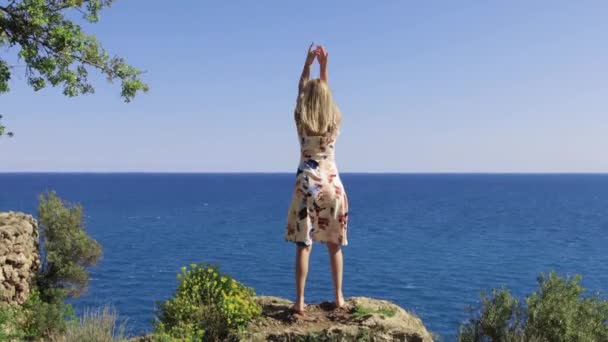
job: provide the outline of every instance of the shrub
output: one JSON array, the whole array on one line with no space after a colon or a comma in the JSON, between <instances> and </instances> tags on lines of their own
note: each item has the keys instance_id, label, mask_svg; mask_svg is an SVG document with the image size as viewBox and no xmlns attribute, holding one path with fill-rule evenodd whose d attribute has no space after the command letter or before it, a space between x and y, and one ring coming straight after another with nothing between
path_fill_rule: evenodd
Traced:
<instances>
[{"instance_id":1,"label":"shrub","mask_svg":"<svg viewBox=\"0 0 608 342\"><path fill-rule=\"evenodd\" d=\"M517 337L522 335L521 325L522 309L517 299L513 297L507 289L493 289L490 295L483 293L481 295L481 307L478 311L478 314L473 316L467 324L463 324L460 328L460 332L459 341L464 342L499 341L519 341Z\"/></svg>"},{"instance_id":2,"label":"shrub","mask_svg":"<svg viewBox=\"0 0 608 342\"><path fill-rule=\"evenodd\" d=\"M2 303L0 306L0 341L10 341L23 340L25 337L23 329L20 325L21 322L23 322L24 318L23 312L20 307L10 305Z\"/></svg>"},{"instance_id":3,"label":"shrub","mask_svg":"<svg viewBox=\"0 0 608 342\"><path fill-rule=\"evenodd\" d=\"M255 295L253 289L245 286L227 275L222 275L217 266L206 264L191 264L189 268L182 267L181 274L178 274L179 284L173 298L158 304L157 317L155 325L155 336L157 340L164 341L171 340L186 341L219 340L233 339L240 330L252 319L261 313L261 309L253 299Z\"/></svg>"},{"instance_id":4,"label":"shrub","mask_svg":"<svg viewBox=\"0 0 608 342\"><path fill-rule=\"evenodd\" d=\"M41 337L47 337L56 336L65 332L68 320L74 319L75 315L72 306L64 303L62 299L48 302L43 300L41 293L37 289L30 294L30 296L23 307L26 317L25 323L23 329L27 338L31 340L35 340Z\"/></svg>"},{"instance_id":5,"label":"shrub","mask_svg":"<svg viewBox=\"0 0 608 342\"><path fill-rule=\"evenodd\" d=\"M47 337L56 336L64 332L67 325L67 320L73 319L74 315L72 307L61 302L53 303L49 303L42 301L39 291L34 289L25 303L21 306L17 306L3 305L0 309L0 341L17 341L38 340L43 337Z\"/></svg>"},{"instance_id":6,"label":"shrub","mask_svg":"<svg viewBox=\"0 0 608 342\"><path fill-rule=\"evenodd\" d=\"M608 341L608 301L602 299L597 295L589 297L582 297L585 290L580 284L581 276L570 278L562 279L552 273L547 277L539 277L540 291L529 296L526 301L527 307L527 315L526 330L529 334L541 336L550 341Z\"/></svg>"},{"instance_id":7,"label":"shrub","mask_svg":"<svg viewBox=\"0 0 608 342\"><path fill-rule=\"evenodd\" d=\"M531 342L535 341L564 342L608 341L608 301L601 299L598 295L583 297L584 289L580 284L581 276L560 278L552 271L548 276L542 275L538 277L539 289L527 297L524 305L512 296L507 289L493 290L491 295L482 294L481 305L477 313L473 313L471 319L460 327L459 342L482 342L486 341L499 342Z\"/></svg>"}]
</instances>

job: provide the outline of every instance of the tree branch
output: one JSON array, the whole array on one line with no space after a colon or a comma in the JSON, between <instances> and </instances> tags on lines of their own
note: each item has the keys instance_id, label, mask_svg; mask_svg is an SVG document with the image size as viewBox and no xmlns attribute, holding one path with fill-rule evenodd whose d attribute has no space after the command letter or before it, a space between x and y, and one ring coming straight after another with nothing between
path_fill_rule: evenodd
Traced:
<instances>
[{"instance_id":1,"label":"tree branch","mask_svg":"<svg viewBox=\"0 0 608 342\"><path fill-rule=\"evenodd\" d=\"M47 0L41 1L9 0L0 5L0 36L4 45L8 48L19 46L18 56L26 62L25 72L31 86L37 90L45 87L45 81L50 81L53 86L64 85L64 94L71 96L92 92L94 87L87 80L87 67L98 70L111 81L120 79L122 83L122 96L127 103L140 91L147 92L148 86L137 77L143 73L128 64L118 56L110 56L93 35L85 33L78 23L66 18L66 11L73 10L82 15L85 20L95 23L98 19L98 12L103 8L109 6L112 0L95 1L91 0L74 1L70 0ZM10 78L10 73L2 77Z\"/></svg>"}]
</instances>

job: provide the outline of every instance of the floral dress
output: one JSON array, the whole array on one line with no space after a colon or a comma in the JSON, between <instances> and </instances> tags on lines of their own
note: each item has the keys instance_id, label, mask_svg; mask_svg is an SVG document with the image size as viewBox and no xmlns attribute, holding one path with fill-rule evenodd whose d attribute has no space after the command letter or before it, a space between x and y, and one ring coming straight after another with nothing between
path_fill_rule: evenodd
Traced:
<instances>
[{"instance_id":1,"label":"floral dress","mask_svg":"<svg viewBox=\"0 0 608 342\"><path fill-rule=\"evenodd\" d=\"M294 192L289 210L285 237L286 241L291 241L311 245L313 241L324 242L331 242L343 246L347 245L348 200L338 173L334 158L335 144L338 135L338 131L328 133L323 136L308 136L299 132L301 154L300 163L297 171Z\"/></svg>"}]
</instances>

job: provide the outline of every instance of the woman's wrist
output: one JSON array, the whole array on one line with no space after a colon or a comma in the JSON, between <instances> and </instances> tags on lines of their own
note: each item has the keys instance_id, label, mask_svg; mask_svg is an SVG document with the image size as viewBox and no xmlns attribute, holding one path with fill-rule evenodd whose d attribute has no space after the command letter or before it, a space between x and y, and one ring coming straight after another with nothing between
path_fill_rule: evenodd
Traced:
<instances>
[{"instance_id":1,"label":"woman's wrist","mask_svg":"<svg viewBox=\"0 0 608 342\"><path fill-rule=\"evenodd\" d=\"M326 65L324 66L320 66L320 77L323 81L327 82L327 67Z\"/></svg>"}]
</instances>

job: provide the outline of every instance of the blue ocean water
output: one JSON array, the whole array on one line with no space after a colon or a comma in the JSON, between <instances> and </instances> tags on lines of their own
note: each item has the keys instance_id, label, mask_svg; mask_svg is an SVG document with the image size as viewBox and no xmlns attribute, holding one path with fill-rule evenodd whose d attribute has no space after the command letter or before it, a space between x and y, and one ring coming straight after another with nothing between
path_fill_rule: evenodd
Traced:
<instances>
[{"instance_id":1,"label":"blue ocean water","mask_svg":"<svg viewBox=\"0 0 608 342\"><path fill-rule=\"evenodd\" d=\"M563 274L582 273L584 286L593 291L608 291L608 175L452 174L343 174L342 179L350 198L349 245L344 248L345 262L344 286L345 296L369 296L391 300L420 316L429 329L450 341L455 340L458 326L466 317L465 306L477 303L480 290L505 285L518 295L525 295L535 288L537 274L554 269ZM35 213L38 193L52 189L65 199L83 204L89 232L104 248L103 260L92 269L88 293L73 302L78 310L102 304L113 304L134 334L150 330L156 301L168 298L176 286L180 266L202 261L217 263L221 269L263 294L293 298L293 269L295 247L283 239L286 215L294 180L290 174L0 174L0 211L13 210ZM332 290L327 254L323 245L315 245L313 249L306 293L307 302L331 300Z\"/></svg>"}]
</instances>

